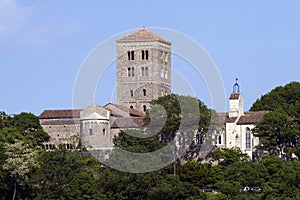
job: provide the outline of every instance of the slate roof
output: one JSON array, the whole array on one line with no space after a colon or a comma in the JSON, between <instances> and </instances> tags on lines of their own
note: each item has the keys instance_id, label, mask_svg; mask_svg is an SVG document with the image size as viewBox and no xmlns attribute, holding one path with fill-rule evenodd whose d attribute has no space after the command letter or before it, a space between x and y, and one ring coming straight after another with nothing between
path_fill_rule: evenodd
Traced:
<instances>
[{"instance_id":1,"label":"slate roof","mask_svg":"<svg viewBox=\"0 0 300 200\"><path fill-rule=\"evenodd\" d=\"M164 39L150 31L144 28L132 33L127 35L117 40L117 42L121 42L136 41L160 41L169 44L171 44L172 43Z\"/></svg>"},{"instance_id":2,"label":"slate roof","mask_svg":"<svg viewBox=\"0 0 300 200\"><path fill-rule=\"evenodd\" d=\"M53 119L70 118L80 118L80 113L81 109L66 109L62 110L45 110L40 114L39 118L42 119Z\"/></svg>"}]
</instances>

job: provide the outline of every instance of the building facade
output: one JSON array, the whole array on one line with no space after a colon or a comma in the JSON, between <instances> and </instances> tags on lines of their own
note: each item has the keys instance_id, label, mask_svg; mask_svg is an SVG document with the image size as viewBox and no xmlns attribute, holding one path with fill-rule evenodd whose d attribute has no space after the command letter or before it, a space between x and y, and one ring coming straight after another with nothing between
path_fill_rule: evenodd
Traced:
<instances>
[{"instance_id":1,"label":"building facade","mask_svg":"<svg viewBox=\"0 0 300 200\"><path fill-rule=\"evenodd\" d=\"M131 108L137 109L145 112L149 107L150 101L171 93L171 43L146 29L142 29L117 40L117 98L118 104Z\"/></svg>"},{"instance_id":2,"label":"building facade","mask_svg":"<svg viewBox=\"0 0 300 200\"><path fill-rule=\"evenodd\" d=\"M93 104L83 109L55 110L44 110L39 117L41 125L51 138L43 147L49 150L56 148L61 144L66 146L66 148L71 149L75 148L80 143L87 148L100 149L113 149L113 138L118 134L120 130L128 128L137 128L143 126L143 118L146 110L149 109L150 101L171 93L171 43L146 29L143 28L116 41L117 47L117 96L118 104L109 103L103 107L96 104ZM220 121L223 127L220 131L216 131L213 135L213 144L221 148L226 148L237 147L247 154L251 157L255 149L259 142L259 138L256 138L251 131L256 123L260 122L266 112L244 112L244 101L237 81L233 87L233 91L229 99L229 112L218 113ZM194 143L199 145L203 142L196 134Z\"/></svg>"}]
</instances>

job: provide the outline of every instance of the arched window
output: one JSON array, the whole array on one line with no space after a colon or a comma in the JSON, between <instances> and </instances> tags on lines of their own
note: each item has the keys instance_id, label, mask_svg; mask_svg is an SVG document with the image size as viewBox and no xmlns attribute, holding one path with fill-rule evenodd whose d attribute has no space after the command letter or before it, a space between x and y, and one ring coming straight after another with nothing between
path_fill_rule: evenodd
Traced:
<instances>
[{"instance_id":1,"label":"arched window","mask_svg":"<svg viewBox=\"0 0 300 200\"><path fill-rule=\"evenodd\" d=\"M129 66L128 70L128 74L127 72L129 78L131 75L131 68Z\"/></svg>"},{"instance_id":2,"label":"arched window","mask_svg":"<svg viewBox=\"0 0 300 200\"><path fill-rule=\"evenodd\" d=\"M147 94L146 89L143 89L143 96L146 96Z\"/></svg>"},{"instance_id":3,"label":"arched window","mask_svg":"<svg viewBox=\"0 0 300 200\"><path fill-rule=\"evenodd\" d=\"M144 50L141 51L142 55L142 60L146 59L145 58L145 54Z\"/></svg>"},{"instance_id":4,"label":"arched window","mask_svg":"<svg viewBox=\"0 0 300 200\"><path fill-rule=\"evenodd\" d=\"M145 67L145 76L148 76L148 67Z\"/></svg>"},{"instance_id":5,"label":"arched window","mask_svg":"<svg viewBox=\"0 0 300 200\"><path fill-rule=\"evenodd\" d=\"M132 69L132 74L131 74L133 78L135 71L134 67L132 67L131 71Z\"/></svg>"},{"instance_id":6,"label":"arched window","mask_svg":"<svg viewBox=\"0 0 300 200\"><path fill-rule=\"evenodd\" d=\"M142 69L142 75L143 77L145 73L144 72L144 67L140 68Z\"/></svg>"},{"instance_id":7,"label":"arched window","mask_svg":"<svg viewBox=\"0 0 300 200\"><path fill-rule=\"evenodd\" d=\"M247 126L246 131L246 149L250 149L251 147L251 133L249 128Z\"/></svg>"},{"instance_id":8,"label":"arched window","mask_svg":"<svg viewBox=\"0 0 300 200\"><path fill-rule=\"evenodd\" d=\"M134 93L133 95L133 90L130 90L130 96L133 97Z\"/></svg>"},{"instance_id":9,"label":"arched window","mask_svg":"<svg viewBox=\"0 0 300 200\"><path fill-rule=\"evenodd\" d=\"M147 61L148 59L148 50L145 51L145 57Z\"/></svg>"},{"instance_id":10,"label":"arched window","mask_svg":"<svg viewBox=\"0 0 300 200\"><path fill-rule=\"evenodd\" d=\"M134 60L134 51L131 51L131 60Z\"/></svg>"},{"instance_id":11,"label":"arched window","mask_svg":"<svg viewBox=\"0 0 300 200\"><path fill-rule=\"evenodd\" d=\"M133 109L133 106L131 104L130 109Z\"/></svg>"},{"instance_id":12,"label":"arched window","mask_svg":"<svg viewBox=\"0 0 300 200\"><path fill-rule=\"evenodd\" d=\"M103 129L103 136L106 136L106 129Z\"/></svg>"},{"instance_id":13,"label":"arched window","mask_svg":"<svg viewBox=\"0 0 300 200\"><path fill-rule=\"evenodd\" d=\"M130 51L127 52L128 56L128 60L130 60L131 56L130 53Z\"/></svg>"},{"instance_id":14,"label":"arched window","mask_svg":"<svg viewBox=\"0 0 300 200\"><path fill-rule=\"evenodd\" d=\"M147 109L146 105L143 105L143 110L145 113Z\"/></svg>"}]
</instances>

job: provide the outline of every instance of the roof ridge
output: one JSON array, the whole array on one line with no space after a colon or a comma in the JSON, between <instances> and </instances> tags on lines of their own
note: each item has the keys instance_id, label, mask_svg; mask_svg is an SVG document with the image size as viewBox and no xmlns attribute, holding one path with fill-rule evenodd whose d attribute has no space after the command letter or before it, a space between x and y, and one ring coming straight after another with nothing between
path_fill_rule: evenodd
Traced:
<instances>
[{"instance_id":1,"label":"roof ridge","mask_svg":"<svg viewBox=\"0 0 300 200\"><path fill-rule=\"evenodd\" d=\"M164 39L158 35L145 28L143 28L131 33L126 35L118 39L117 42L130 41L146 41L150 40L159 41L169 44L171 44L171 42Z\"/></svg>"}]
</instances>

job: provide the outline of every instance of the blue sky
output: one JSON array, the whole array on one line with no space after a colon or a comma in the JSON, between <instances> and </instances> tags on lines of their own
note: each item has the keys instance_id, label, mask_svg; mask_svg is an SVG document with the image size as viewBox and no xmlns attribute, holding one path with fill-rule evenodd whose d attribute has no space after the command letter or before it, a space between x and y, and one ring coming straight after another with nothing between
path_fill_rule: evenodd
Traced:
<instances>
[{"instance_id":1,"label":"blue sky","mask_svg":"<svg viewBox=\"0 0 300 200\"><path fill-rule=\"evenodd\" d=\"M1 93L0 108L9 114L18 113L24 111L39 114L45 109L57 109L72 108L72 100L73 86L80 66L93 48L106 39L115 34L144 26L149 27L161 27L178 31L192 38L205 48L217 66L222 78L227 96L231 93L235 78L238 76L245 102L245 107L247 111L255 100L278 85L283 85L291 81L299 81L300 73L300 1L294 0L281 1L277 0L229 1L203 1L199 0L183 1L128 1L66 0L62 1L54 0L48 1L18 0L0 0L0 70L1 80L0 89ZM114 85L115 78L114 63L107 71L107 76L111 83L99 83L95 100L100 106L111 101L111 91L105 91L104 86ZM173 64L179 74L186 63L174 56ZM204 92L196 95L209 106L209 96ZM197 87L196 81L191 79L192 88ZM188 77L193 75L186 74L182 71L183 76Z\"/></svg>"}]
</instances>

